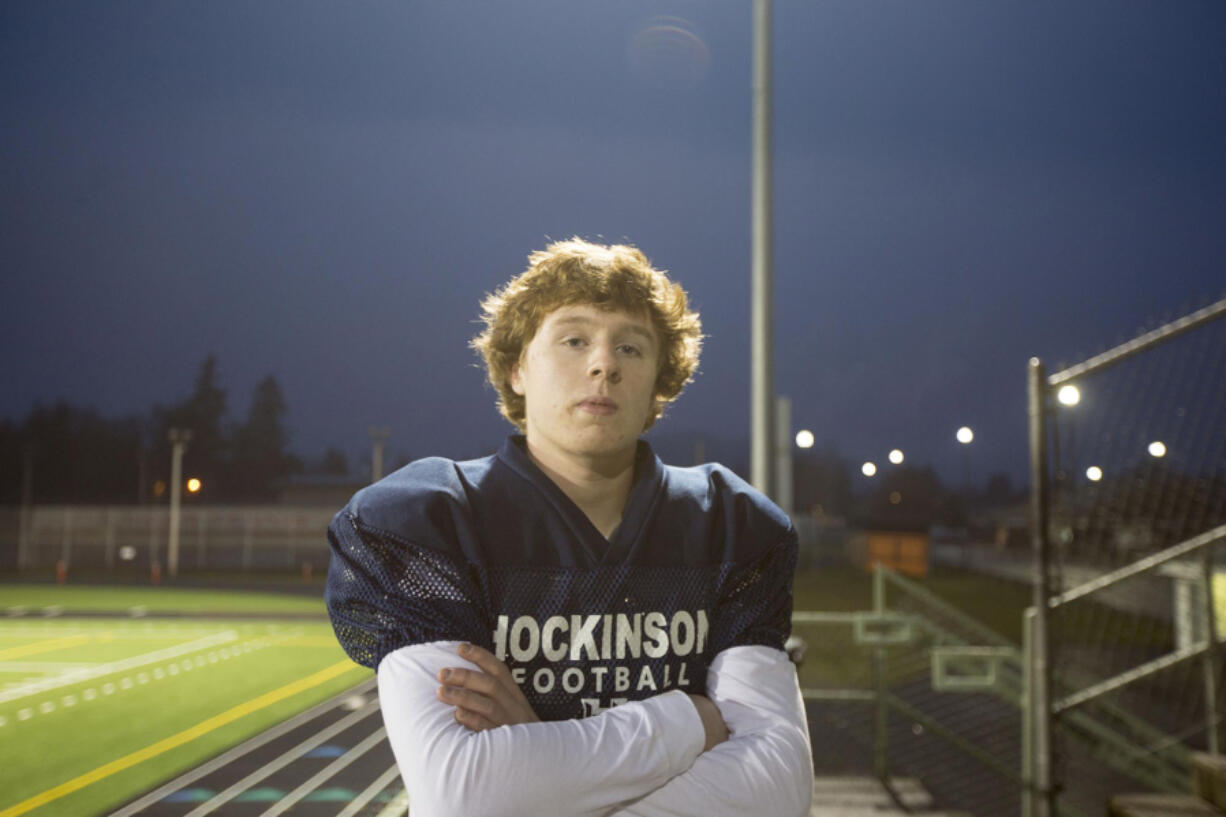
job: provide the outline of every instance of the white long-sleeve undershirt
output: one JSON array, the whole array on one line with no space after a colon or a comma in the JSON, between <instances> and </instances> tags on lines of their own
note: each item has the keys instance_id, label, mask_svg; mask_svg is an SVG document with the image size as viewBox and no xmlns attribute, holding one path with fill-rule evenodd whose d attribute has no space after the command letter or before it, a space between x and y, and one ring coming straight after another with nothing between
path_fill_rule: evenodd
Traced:
<instances>
[{"instance_id":1,"label":"white long-sleeve undershirt","mask_svg":"<svg viewBox=\"0 0 1226 817\"><path fill-rule=\"evenodd\" d=\"M747 813L796 817L808 813L812 773L807 727L795 673L784 653L761 646L736 647L717 654L708 673L708 695L720 710L732 738L703 754L704 731L696 709L686 694L677 690L609 709L589 718L498 727L474 733L454 720L454 707L437 699L437 672L444 667L478 668L457 656L458 641L407 646L388 655L378 667L379 696L389 739L407 789L412 817L503 815L574 817L614 814L625 817L738 816Z\"/></svg>"}]
</instances>

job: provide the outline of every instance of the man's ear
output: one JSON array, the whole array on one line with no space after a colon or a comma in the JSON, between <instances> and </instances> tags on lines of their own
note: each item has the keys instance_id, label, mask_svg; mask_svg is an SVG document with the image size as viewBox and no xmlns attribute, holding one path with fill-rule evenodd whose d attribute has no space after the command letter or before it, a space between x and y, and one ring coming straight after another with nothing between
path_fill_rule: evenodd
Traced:
<instances>
[{"instance_id":1,"label":"man's ear","mask_svg":"<svg viewBox=\"0 0 1226 817\"><path fill-rule=\"evenodd\" d=\"M522 378L520 370L520 364L517 363L512 366L509 379L510 385L513 392L520 397L524 396L524 391L522 382Z\"/></svg>"}]
</instances>

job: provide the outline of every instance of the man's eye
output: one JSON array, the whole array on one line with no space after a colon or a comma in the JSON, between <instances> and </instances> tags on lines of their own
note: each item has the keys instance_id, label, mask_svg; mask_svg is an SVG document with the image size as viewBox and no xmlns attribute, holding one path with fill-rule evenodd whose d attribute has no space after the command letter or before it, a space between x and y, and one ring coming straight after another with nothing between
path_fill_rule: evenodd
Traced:
<instances>
[{"instance_id":1,"label":"man's eye","mask_svg":"<svg viewBox=\"0 0 1226 817\"><path fill-rule=\"evenodd\" d=\"M563 340L563 345L571 347L578 347L582 346L584 342L583 339L575 337L571 337Z\"/></svg>"},{"instance_id":2,"label":"man's eye","mask_svg":"<svg viewBox=\"0 0 1226 817\"><path fill-rule=\"evenodd\" d=\"M624 344L620 347L624 353L636 356L642 354L638 347L630 344Z\"/></svg>"}]
</instances>

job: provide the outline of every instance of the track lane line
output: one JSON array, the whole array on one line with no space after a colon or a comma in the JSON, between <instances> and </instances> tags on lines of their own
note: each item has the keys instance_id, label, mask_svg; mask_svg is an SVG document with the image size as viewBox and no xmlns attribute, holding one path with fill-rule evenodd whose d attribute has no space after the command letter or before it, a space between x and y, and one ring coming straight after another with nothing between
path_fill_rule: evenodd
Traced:
<instances>
[{"instance_id":1,"label":"track lane line","mask_svg":"<svg viewBox=\"0 0 1226 817\"><path fill-rule=\"evenodd\" d=\"M289 764L335 735L343 731L379 709L378 701L366 705L328 727L230 786L190 812L184 817L201 817L211 813L257 783Z\"/></svg>"},{"instance_id":2,"label":"track lane line","mask_svg":"<svg viewBox=\"0 0 1226 817\"><path fill-rule=\"evenodd\" d=\"M250 753L302 725L343 705L344 700L352 696L365 694L376 688L376 679L372 677L345 691L259 734L215 757L203 764L186 772L112 813L108 817L132 817L172 793L182 789L242 756Z\"/></svg>"},{"instance_id":3,"label":"track lane line","mask_svg":"<svg viewBox=\"0 0 1226 817\"><path fill-rule=\"evenodd\" d=\"M382 774L338 813L337 817L354 817L381 791L391 784L399 775L398 765L394 764Z\"/></svg>"},{"instance_id":4,"label":"track lane line","mask_svg":"<svg viewBox=\"0 0 1226 817\"><path fill-rule=\"evenodd\" d=\"M79 790L89 785L191 741L254 712L272 705L303 691L319 685L359 666L347 659L322 670L238 705L169 737L103 765L0 811L0 817L15 817Z\"/></svg>"},{"instance_id":5,"label":"track lane line","mask_svg":"<svg viewBox=\"0 0 1226 817\"><path fill-rule=\"evenodd\" d=\"M308 795L386 738L386 728L381 726L358 744L283 797L272 807L264 812L260 817L278 817L291 808Z\"/></svg>"}]
</instances>

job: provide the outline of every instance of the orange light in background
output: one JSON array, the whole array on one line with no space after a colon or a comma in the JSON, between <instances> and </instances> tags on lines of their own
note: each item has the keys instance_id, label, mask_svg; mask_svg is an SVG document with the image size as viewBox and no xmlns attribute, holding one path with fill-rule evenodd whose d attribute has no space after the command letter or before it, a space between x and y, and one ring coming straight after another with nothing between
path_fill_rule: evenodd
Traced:
<instances>
[{"instance_id":1,"label":"orange light in background","mask_svg":"<svg viewBox=\"0 0 1226 817\"><path fill-rule=\"evenodd\" d=\"M197 478L190 478L186 483L187 492L196 493L200 491L202 487L201 481Z\"/></svg>"},{"instance_id":2,"label":"orange light in background","mask_svg":"<svg viewBox=\"0 0 1226 817\"><path fill-rule=\"evenodd\" d=\"M153 486L153 495L159 497L166 493L166 486L165 482L161 480L157 480Z\"/></svg>"}]
</instances>

